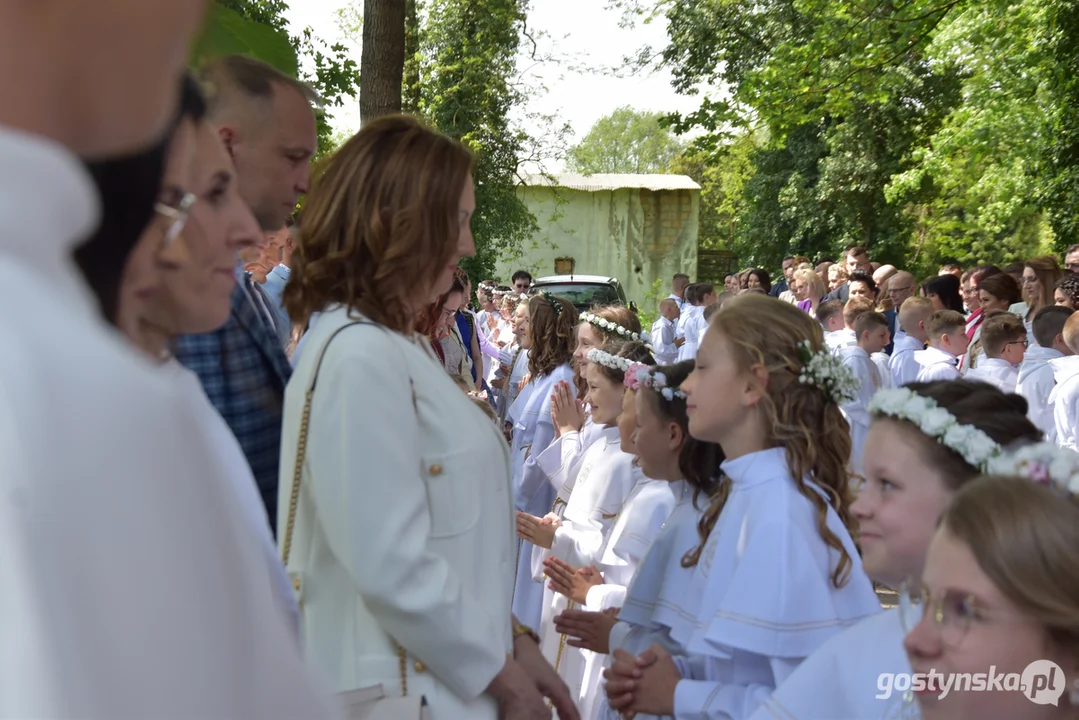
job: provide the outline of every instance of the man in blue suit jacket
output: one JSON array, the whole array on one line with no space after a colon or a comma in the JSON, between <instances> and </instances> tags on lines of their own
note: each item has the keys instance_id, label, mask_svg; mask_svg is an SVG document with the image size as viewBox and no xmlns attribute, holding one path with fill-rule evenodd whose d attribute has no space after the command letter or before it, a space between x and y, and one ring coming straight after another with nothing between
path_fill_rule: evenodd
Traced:
<instances>
[{"instance_id":1,"label":"man in blue suit jacket","mask_svg":"<svg viewBox=\"0 0 1079 720\"><path fill-rule=\"evenodd\" d=\"M215 127L236 166L239 192L265 233L282 229L308 185L311 159L317 147L315 115L311 103L317 98L309 88L259 61L232 55L214 63L208 70L208 122ZM275 301L244 272L233 293L231 313L225 326L213 333L179 338L174 349L177 359L199 376L205 392L239 441L258 485L271 529L276 526L279 462L284 390L292 371L283 347L287 341L280 319L275 318Z\"/></svg>"},{"instance_id":2,"label":"man in blue suit jacket","mask_svg":"<svg viewBox=\"0 0 1079 720\"><path fill-rule=\"evenodd\" d=\"M291 374L291 367L276 327L270 328L270 317L262 307L272 308L272 301L262 288L252 282L250 273L245 273L233 292L231 312L225 326L215 332L181 337L175 342L174 353L178 360L199 376L204 391L232 430L243 450L255 478L266 509L271 528L275 528L284 389Z\"/></svg>"}]
</instances>

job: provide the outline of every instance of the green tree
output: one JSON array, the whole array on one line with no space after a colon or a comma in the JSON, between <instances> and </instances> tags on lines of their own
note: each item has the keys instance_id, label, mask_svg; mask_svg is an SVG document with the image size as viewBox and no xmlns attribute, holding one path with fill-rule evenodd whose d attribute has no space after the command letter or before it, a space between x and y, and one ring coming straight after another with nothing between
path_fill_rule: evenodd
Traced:
<instances>
[{"instance_id":1,"label":"green tree","mask_svg":"<svg viewBox=\"0 0 1079 720\"><path fill-rule=\"evenodd\" d=\"M672 134L661 122L664 115L660 113L638 111L628 106L623 106L597 121L579 143L569 150L566 166L572 171L585 174L604 173L621 173L644 174L667 173L672 162L684 150L685 143Z\"/></svg>"},{"instance_id":2,"label":"green tree","mask_svg":"<svg viewBox=\"0 0 1079 720\"><path fill-rule=\"evenodd\" d=\"M472 223L477 249L476 256L463 264L473 278L492 275L499 257L519 255L524 243L539 230L535 219L517 194L518 168L530 139L524 132L514 126L509 116L525 97L517 78L516 60L527 6L518 0L431 0L422 24L421 112L440 131L463 142L475 152L473 175L476 191L477 210Z\"/></svg>"}]
</instances>

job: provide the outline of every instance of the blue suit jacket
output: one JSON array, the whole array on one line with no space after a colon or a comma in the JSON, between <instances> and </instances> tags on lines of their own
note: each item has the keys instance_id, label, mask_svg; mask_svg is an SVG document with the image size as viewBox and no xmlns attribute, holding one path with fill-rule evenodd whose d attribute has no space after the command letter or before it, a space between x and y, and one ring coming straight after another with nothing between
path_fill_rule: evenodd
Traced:
<instances>
[{"instance_id":1,"label":"blue suit jacket","mask_svg":"<svg viewBox=\"0 0 1079 720\"><path fill-rule=\"evenodd\" d=\"M277 512L277 492L284 389L291 374L291 367L279 337L264 321L241 284L233 290L231 312L225 325L216 332L178 337L174 345L175 356L183 364L198 375L207 396L232 430L242 448L256 480L267 512L271 528L275 527ZM273 303L264 293L263 299Z\"/></svg>"},{"instance_id":2,"label":"blue suit jacket","mask_svg":"<svg viewBox=\"0 0 1079 720\"><path fill-rule=\"evenodd\" d=\"M897 312L895 309L884 311L883 314L888 320L890 336L890 343L885 347L884 352L891 356L893 349L895 336L897 325Z\"/></svg>"}]
</instances>

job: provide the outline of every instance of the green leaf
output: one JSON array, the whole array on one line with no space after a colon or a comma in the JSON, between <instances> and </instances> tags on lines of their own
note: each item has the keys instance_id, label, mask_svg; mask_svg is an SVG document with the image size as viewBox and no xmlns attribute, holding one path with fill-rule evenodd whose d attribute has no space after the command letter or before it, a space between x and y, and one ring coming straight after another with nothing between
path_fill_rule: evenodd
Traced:
<instances>
[{"instance_id":1,"label":"green leaf","mask_svg":"<svg viewBox=\"0 0 1079 720\"><path fill-rule=\"evenodd\" d=\"M293 77L298 77L298 62L297 55L287 35L265 24L248 20L233 10L216 3L212 7L206 24L194 47L192 63L196 67L214 59L233 54L247 55L258 59Z\"/></svg>"}]
</instances>

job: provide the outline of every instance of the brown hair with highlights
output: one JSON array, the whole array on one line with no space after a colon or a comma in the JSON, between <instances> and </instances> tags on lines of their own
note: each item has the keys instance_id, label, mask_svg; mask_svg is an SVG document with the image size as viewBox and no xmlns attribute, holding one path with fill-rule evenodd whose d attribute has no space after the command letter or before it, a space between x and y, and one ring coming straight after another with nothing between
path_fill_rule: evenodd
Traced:
<instances>
[{"instance_id":1,"label":"brown hair with highlights","mask_svg":"<svg viewBox=\"0 0 1079 720\"><path fill-rule=\"evenodd\" d=\"M792 479L799 491L816 509L818 530L824 543L838 554L839 559L831 578L835 587L843 587L849 578L853 563L842 542L826 524L829 505L854 536L857 524L849 511L853 499L848 468L852 447L850 428L839 407L817 387L800 381L803 362L801 344L808 340L811 353L827 352L821 325L795 306L771 297L753 294L737 297L713 318L709 332L720 332L730 344L739 370L748 375L753 367L763 367L768 375L766 386L760 388L761 398L759 409L763 415L766 447L785 447L787 464ZM723 478L715 499L698 524L701 545L682 559L684 567L696 564L730 492L730 478ZM827 495L827 501L811 486L810 482Z\"/></svg>"},{"instance_id":2,"label":"brown hair with highlights","mask_svg":"<svg viewBox=\"0 0 1079 720\"><path fill-rule=\"evenodd\" d=\"M546 293L531 297L528 305L530 316L529 333L531 344L528 361L529 371L533 380L550 375L557 367L572 362L575 340L575 330L577 323L577 314L573 305L566 299Z\"/></svg>"},{"instance_id":3,"label":"brown hair with highlights","mask_svg":"<svg viewBox=\"0 0 1079 720\"><path fill-rule=\"evenodd\" d=\"M346 143L325 164L314 181L304 211L304 225L292 259L292 273L282 300L296 327L304 327L312 314L333 303L342 304L397 332L408 333L414 329L417 288L433 288L458 249L460 195L472 169L472 154L460 143L429 129L413 117L398 115L374 119Z\"/></svg>"}]
</instances>

